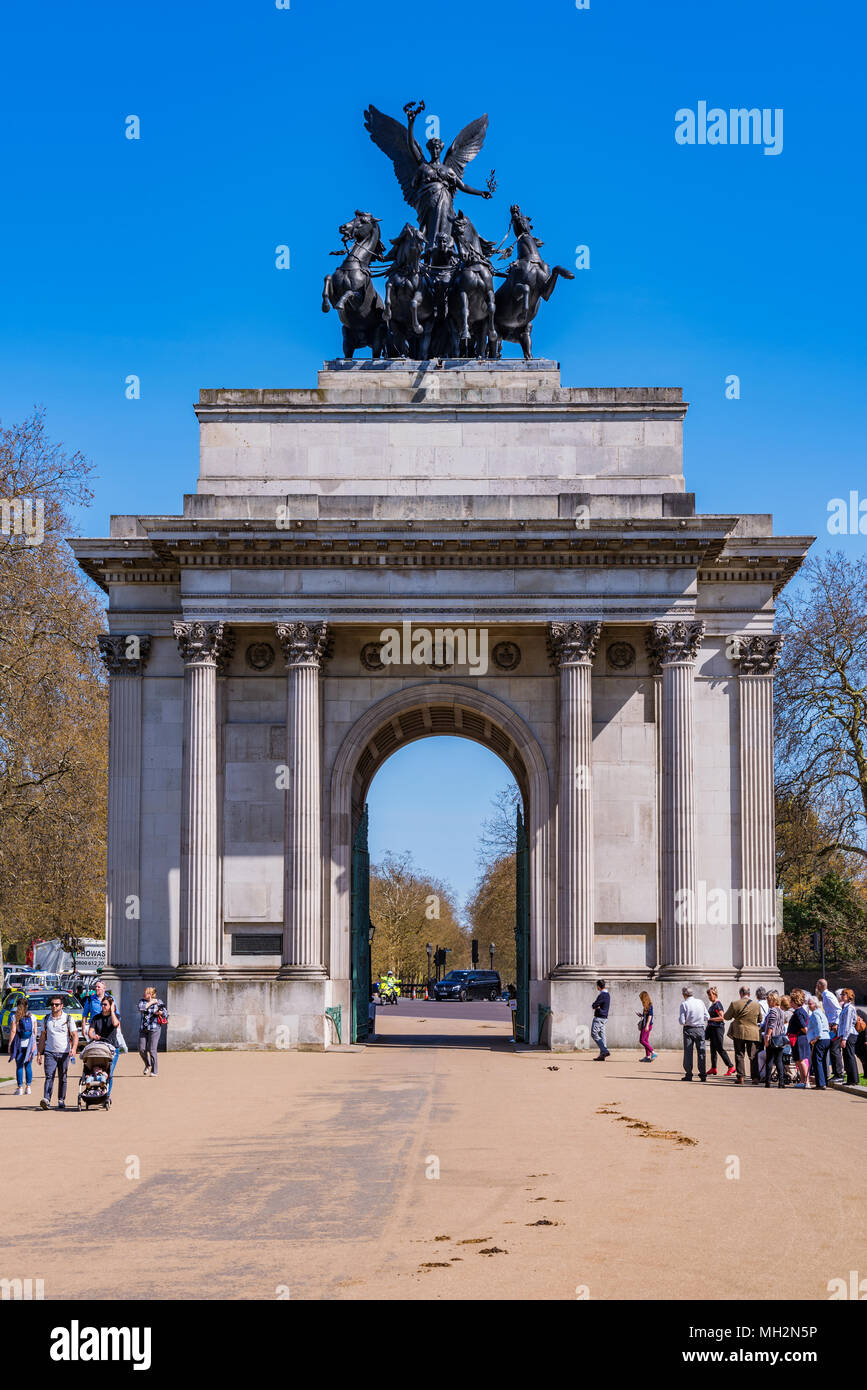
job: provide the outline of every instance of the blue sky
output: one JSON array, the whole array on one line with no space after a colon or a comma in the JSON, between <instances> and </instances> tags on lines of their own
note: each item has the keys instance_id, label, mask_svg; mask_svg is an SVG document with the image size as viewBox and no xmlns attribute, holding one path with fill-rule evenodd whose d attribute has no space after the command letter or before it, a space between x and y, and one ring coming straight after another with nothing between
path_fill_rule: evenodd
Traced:
<instances>
[{"instance_id":1,"label":"blue sky","mask_svg":"<svg viewBox=\"0 0 867 1390\"><path fill-rule=\"evenodd\" d=\"M308 385L323 359L337 354L337 322L318 308L338 225L358 206L374 212L394 236L408 216L389 164L362 129L362 110L370 101L398 117L406 100L424 98L447 140L484 109L491 115L487 145L467 176L480 185L494 165L500 187L491 203L466 200L483 233L499 239L513 200L530 212L552 262L573 263L576 245L590 246L590 268L559 288L537 324L536 350L561 361L564 384L683 386L688 400L686 475L701 511L773 511L780 532L826 536L827 502L854 489L867 498L864 439L864 7L854 3L827 8L794 0L735 0L714 7L690 1L592 0L588 11L567 0L470 6L458 0L408 7L396 0L295 0L283 11L270 0L73 4L8 2L0 16L0 136L5 204L0 226L0 418L9 423L40 401L54 436L90 455L97 467L96 499L81 529L103 535L110 512L174 512L195 484L197 437L192 405L200 386ZM754 147L677 145L674 112L704 100L709 106L783 108L785 145L777 157ZM290 245L291 270L275 269L275 246ZM124 399L124 380L141 377L141 401ZM741 399L725 400L725 378L740 376ZM124 138L125 118L141 120L141 140ZM834 542L860 551L863 537Z\"/></svg>"}]
</instances>

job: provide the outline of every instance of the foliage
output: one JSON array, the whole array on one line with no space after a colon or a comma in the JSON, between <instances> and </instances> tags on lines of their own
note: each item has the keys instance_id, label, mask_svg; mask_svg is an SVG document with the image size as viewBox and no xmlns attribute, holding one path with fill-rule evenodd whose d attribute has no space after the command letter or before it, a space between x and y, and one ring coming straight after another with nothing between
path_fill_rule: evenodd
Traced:
<instances>
[{"instance_id":1,"label":"foliage","mask_svg":"<svg viewBox=\"0 0 867 1390\"><path fill-rule=\"evenodd\" d=\"M460 924L453 890L442 882L421 873L416 867L409 852L397 853L389 852L380 864L371 867L370 890L370 915L375 927L372 950L372 970L374 978L391 968L399 979L421 981L427 977L427 943L451 949L448 968L467 967L470 963L469 939Z\"/></svg>"},{"instance_id":2,"label":"foliage","mask_svg":"<svg viewBox=\"0 0 867 1390\"><path fill-rule=\"evenodd\" d=\"M106 796L107 692L104 673L96 651L96 635L104 625L104 608L77 566L63 535L71 530L69 508L88 501L91 466L80 453L69 454L47 437L43 413L37 410L22 423L0 430L0 499L26 499L44 505L44 539L32 545L20 534L0 533L0 934L6 943L73 932L91 937L103 931Z\"/></svg>"},{"instance_id":3,"label":"foliage","mask_svg":"<svg viewBox=\"0 0 867 1390\"><path fill-rule=\"evenodd\" d=\"M776 684L776 734L777 784L785 831L780 843L786 869L794 859L809 878L841 866L840 854L867 863L867 596L867 559L849 560L840 552L808 560L803 573L804 582L781 598L777 623L785 638Z\"/></svg>"},{"instance_id":4,"label":"foliage","mask_svg":"<svg viewBox=\"0 0 867 1390\"><path fill-rule=\"evenodd\" d=\"M783 928L778 945L779 964L785 968L808 968L818 963L817 953L811 940L813 934L824 926L826 964L829 968L867 958L867 908L859 886L834 872L827 872L801 898L784 900Z\"/></svg>"},{"instance_id":5,"label":"foliage","mask_svg":"<svg viewBox=\"0 0 867 1390\"><path fill-rule=\"evenodd\" d=\"M516 865L514 851L488 862L482 871L474 892L467 906L467 911L472 933L479 941L480 966L487 967L490 961L489 946L492 941L495 949L494 968L499 971L504 984L514 980L516 971L515 928L516 903L515 898L515 883Z\"/></svg>"}]
</instances>

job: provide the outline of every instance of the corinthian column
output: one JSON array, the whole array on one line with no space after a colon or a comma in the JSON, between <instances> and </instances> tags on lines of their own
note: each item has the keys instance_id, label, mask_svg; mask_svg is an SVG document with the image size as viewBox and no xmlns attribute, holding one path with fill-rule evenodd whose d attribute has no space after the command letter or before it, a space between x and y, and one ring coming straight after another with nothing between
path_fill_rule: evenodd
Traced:
<instances>
[{"instance_id":1,"label":"corinthian column","mask_svg":"<svg viewBox=\"0 0 867 1390\"><path fill-rule=\"evenodd\" d=\"M140 821L142 673L150 653L151 637L145 634L113 634L98 636L100 655L110 675L109 696L109 773L107 841L106 928L108 970L137 967L139 963L140 885Z\"/></svg>"},{"instance_id":2,"label":"corinthian column","mask_svg":"<svg viewBox=\"0 0 867 1390\"><path fill-rule=\"evenodd\" d=\"M209 978L216 975L221 953L219 949L218 894L217 717L217 674L227 666L234 646L234 633L222 622L174 622L174 632L185 667L185 724L183 754L181 848L181 900L179 969L186 977Z\"/></svg>"},{"instance_id":3,"label":"corinthian column","mask_svg":"<svg viewBox=\"0 0 867 1390\"><path fill-rule=\"evenodd\" d=\"M740 707L740 747L741 875L740 918L742 926L742 971L753 977L776 976L776 924L773 743L773 680L783 641L782 635L740 636L734 659L739 667Z\"/></svg>"},{"instance_id":4,"label":"corinthian column","mask_svg":"<svg viewBox=\"0 0 867 1390\"><path fill-rule=\"evenodd\" d=\"M322 914L321 778L320 739L320 671L329 654L328 623L312 623L296 622L276 625L276 632L286 657L287 677L287 721L286 750L287 780L285 810L283 962L280 973L284 977L315 979L325 977Z\"/></svg>"},{"instance_id":5,"label":"corinthian column","mask_svg":"<svg viewBox=\"0 0 867 1390\"><path fill-rule=\"evenodd\" d=\"M661 825L662 911L661 974L670 978L692 976L698 964L696 909L696 851L693 688L694 663L704 632L704 622L655 622L646 638L653 674L662 673L662 774Z\"/></svg>"},{"instance_id":6,"label":"corinthian column","mask_svg":"<svg viewBox=\"0 0 867 1390\"><path fill-rule=\"evenodd\" d=\"M593 972L595 951L593 822L591 773L592 736L591 669L602 626L600 622L549 623L548 646L552 661L560 675L558 831L558 959L556 975L588 974Z\"/></svg>"}]
</instances>

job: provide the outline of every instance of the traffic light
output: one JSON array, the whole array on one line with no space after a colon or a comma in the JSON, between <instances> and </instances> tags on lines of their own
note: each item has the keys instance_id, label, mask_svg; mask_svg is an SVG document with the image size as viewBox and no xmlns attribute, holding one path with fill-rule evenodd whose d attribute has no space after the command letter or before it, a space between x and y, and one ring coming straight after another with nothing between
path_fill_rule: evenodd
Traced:
<instances>
[{"instance_id":1,"label":"traffic light","mask_svg":"<svg viewBox=\"0 0 867 1390\"><path fill-rule=\"evenodd\" d=\"M478 939L472 939L471 946L471 961L473 968L478 968L479 956Z\"/></svg>"}]
</instances>

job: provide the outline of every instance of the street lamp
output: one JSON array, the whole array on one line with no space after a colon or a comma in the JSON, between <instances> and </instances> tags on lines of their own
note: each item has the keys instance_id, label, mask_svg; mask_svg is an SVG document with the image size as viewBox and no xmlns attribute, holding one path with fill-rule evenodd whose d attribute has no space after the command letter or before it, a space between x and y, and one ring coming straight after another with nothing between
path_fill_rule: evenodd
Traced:
<instances>
[{"instance_id":1,"label":"street lamp","mask_svg":"<svg viewBox=\"0 0 867 1390\"><path fill-rule=\"evenodd\" d=\"M493 972L494 960L495 948L493 942L491 942L489 947L490 957L490 967Z\"/></svg>"},{"instance_id":2,"label":"street lamp","mask_svg":"<svg viewBox=\"0 0 867 1390\"><path fill-rule=\"evenodd\" d=\"M427 986L428 994L430 993L431 977L431 966L433 946L429 941L426 945L427 961Z\"/></svg>"},{"instance_id":3,"label":"street lamp","mask_svg":"<svg viewBox=\"0 0 867 1390\"><path fill-rule=\"evenodd\" d=\"M372 947L375 931L375 927L369 915L368 939L369 941L369 951L368 955L369 969L369 1001L373 996L372 976Z\"/></svg>"}]
</instances>

